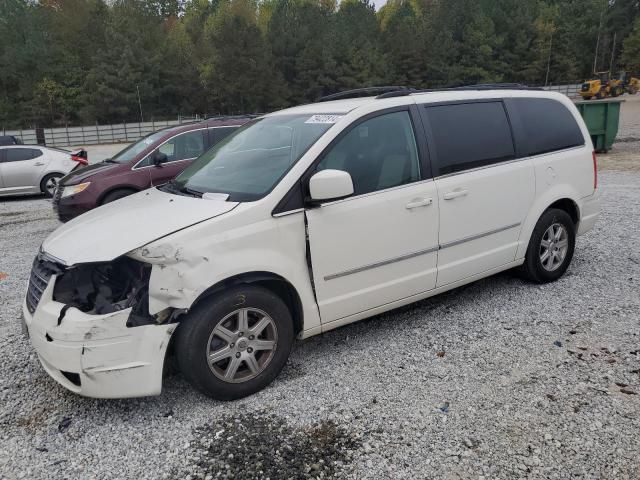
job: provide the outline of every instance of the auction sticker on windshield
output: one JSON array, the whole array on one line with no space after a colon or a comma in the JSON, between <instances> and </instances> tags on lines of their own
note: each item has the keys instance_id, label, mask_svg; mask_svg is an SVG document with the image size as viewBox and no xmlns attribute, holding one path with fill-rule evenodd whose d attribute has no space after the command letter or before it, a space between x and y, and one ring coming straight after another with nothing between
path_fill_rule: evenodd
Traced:
<instances>
[{"instance_id":1,"label":"auction sticker on windshield","mask_svg":"<svg viewBox=\"0 0 640 480\"><path fill-rule=\"evenodd\" d=\"M321 114L317 114L310 117L305 123L310 124L331 124L336 123L339 119L343 117L343 115Z\"/></svg>"}]
</instances>

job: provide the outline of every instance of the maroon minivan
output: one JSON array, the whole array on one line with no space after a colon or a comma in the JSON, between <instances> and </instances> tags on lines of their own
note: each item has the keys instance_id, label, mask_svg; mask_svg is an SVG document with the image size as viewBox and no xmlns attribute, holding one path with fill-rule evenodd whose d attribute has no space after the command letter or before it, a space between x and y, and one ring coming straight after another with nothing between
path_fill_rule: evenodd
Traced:
<instances>
[{"instance_id":1,"label":"maroon minivan","mask_svg":"<svg viewBox=\"0 0 640 480\"><path fill-rule=\"evenodd\" d=\"M65 222L89 210L155 185L166 183L184 170L192 161L240 126L251 120L255 116L238 116L234 117L218 117L195 123L185 124L160 130L149 135L132 144L111 158L72 172L60 180L53 199L53 207L61 221Z\"/></svg>"}]
</instances>

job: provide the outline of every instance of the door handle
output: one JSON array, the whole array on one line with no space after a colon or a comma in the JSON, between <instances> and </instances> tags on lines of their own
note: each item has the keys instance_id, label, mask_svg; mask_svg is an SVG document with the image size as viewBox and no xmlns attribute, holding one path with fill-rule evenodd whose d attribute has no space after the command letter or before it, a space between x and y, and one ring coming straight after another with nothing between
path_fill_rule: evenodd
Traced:
<instances>
[{"instance_id":1,"label":"door handle","mask_svg":"<svg viewBox=\"0 0 640 480\"><path fill-rule=\"evenodd\" d=\"M468 190L459 188L452 191L448 192L443 195L444 200L451 200L456 198L465 196L468 194Z\"/></svg>"},{"instance_id":2,"label":"door handle","mask_svg":"<svg viewBox=\"0 0 640 480\"><path fill-rule=\"evenodd\" d=\"M38 162L33 165L37 166L41 166L46 165L42 162Z\"/></svg>"},{"instance_id":3,"label":"door handle","mask_svg":"<svg viewBox=\"0 0 640 480\"><path fill-rule=\"evenodd\" d=\"M416 198L418 199L414 199L406 205L407 210L408 209L412 209L424 206L428 206L432 204L434 199L430 198Z\"/></svg>"}]
</instances>

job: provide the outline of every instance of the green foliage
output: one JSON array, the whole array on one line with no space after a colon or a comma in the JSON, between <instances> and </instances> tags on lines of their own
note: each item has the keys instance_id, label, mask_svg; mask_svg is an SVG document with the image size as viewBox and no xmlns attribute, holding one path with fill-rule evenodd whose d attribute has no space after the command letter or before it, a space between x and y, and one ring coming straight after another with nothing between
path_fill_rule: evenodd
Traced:
<instances>
[{"instance_id":1,"label":"green foliage","mask_svg":"<svg viewBox=\"0 0 640 480\"><path fill-rule=\"evenodd\" d=\"M627 37L624 42L622 61L626 69L636 74L636 76L640 77L640 17L636 19L632 32Z\"/></svg>"},{"instance_id":2,"label":"green foliage","mask_svg":"<svg viewBox=\"0 0 640 480\"><path fill-rule=\"evenodd\" d=\"M370 0L159 0L0 0L0 127L134 121L140 118L140 103L145 117L265 111L316 100L319 96L351 88L384 84L430 87L486 82L519 82L531 84L578 82L591 76L594 68L640 70L640 0L390 0L377 12Z\"/></svg>"}]
</instances>

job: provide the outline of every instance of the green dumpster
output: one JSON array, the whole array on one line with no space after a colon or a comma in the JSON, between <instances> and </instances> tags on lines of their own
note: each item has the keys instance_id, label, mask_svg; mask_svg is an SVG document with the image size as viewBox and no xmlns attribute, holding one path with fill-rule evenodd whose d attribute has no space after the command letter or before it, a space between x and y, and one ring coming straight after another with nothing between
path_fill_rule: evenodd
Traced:
<instances>
[{"instance_id":1,"label":"green dumpster","mask_svg":"<svg viewBox=\"0 0 640 480\"><path fill-rule=\"evenodd\" d=\"M575 103L584 120L590 133L595 150L600 153L608 151L614 142L618 131L621 104L624 100L605 99L597 101L580 101Z\"/></svg>"}]
</instances>

